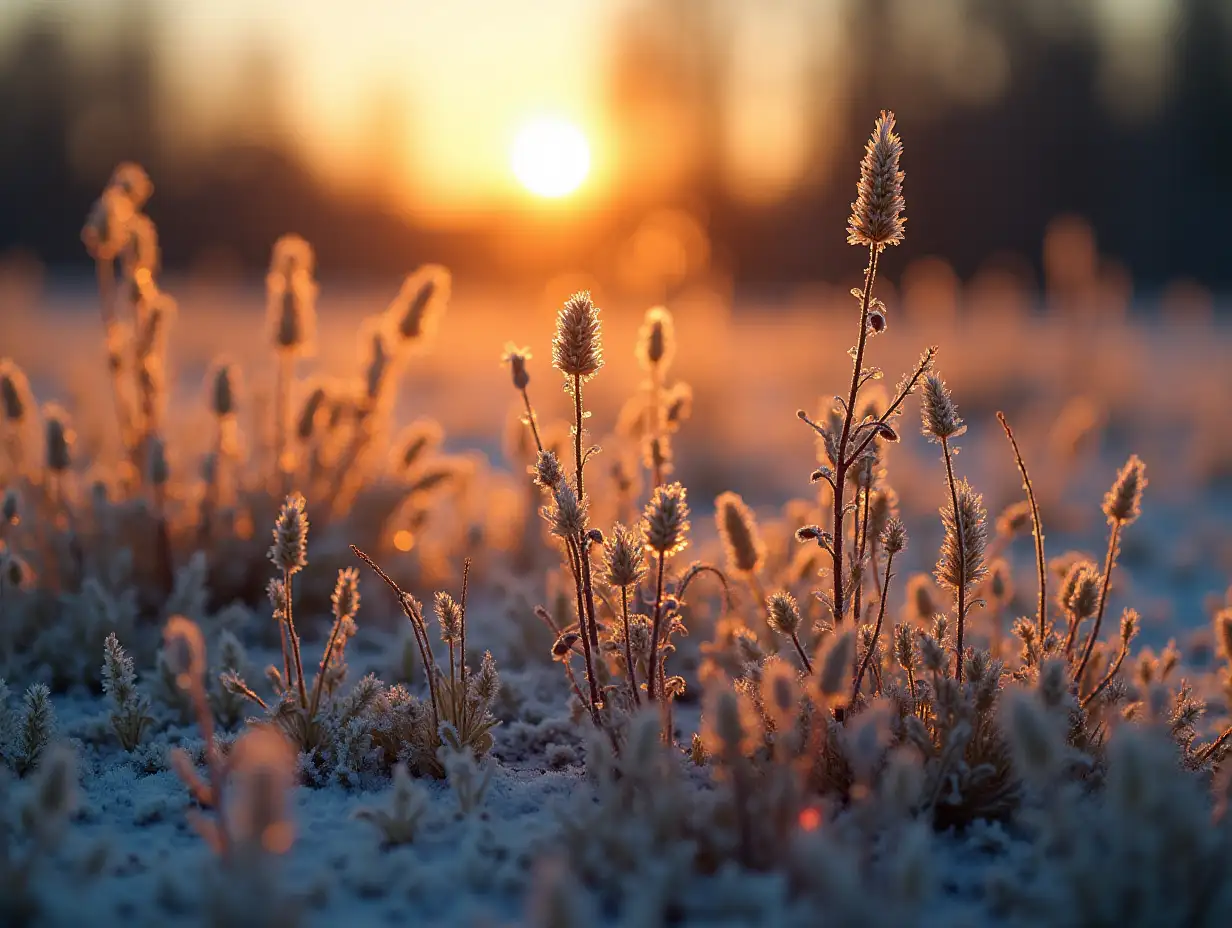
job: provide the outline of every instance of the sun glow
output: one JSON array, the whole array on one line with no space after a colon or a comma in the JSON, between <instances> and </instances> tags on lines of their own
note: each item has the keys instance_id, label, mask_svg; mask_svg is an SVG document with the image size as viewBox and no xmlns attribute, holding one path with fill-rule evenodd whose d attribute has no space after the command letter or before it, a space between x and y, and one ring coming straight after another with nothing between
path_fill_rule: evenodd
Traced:
<instances>
[{"instance_id":1,"label":"sun glow","mask_svg":"<svg viewBox=\"0 0 1232 928\"><path fill-rule=\"evenodd\" d=\"M575 124L558 118L546 117L535 119L523 125L514 139L510 160L512 171L522 186L532 193L545 198L559 198L575 191L585 179L590 169L590 147L584 134Z\"/></svg>"}]
</instances>

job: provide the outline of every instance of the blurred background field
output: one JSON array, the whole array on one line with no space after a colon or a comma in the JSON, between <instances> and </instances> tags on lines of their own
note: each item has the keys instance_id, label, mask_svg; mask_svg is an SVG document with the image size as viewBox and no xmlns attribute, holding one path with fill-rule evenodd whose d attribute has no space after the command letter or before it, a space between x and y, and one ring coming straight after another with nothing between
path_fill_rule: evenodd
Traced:
<instances>
[{"instance_id":1,"label":"blurred background field","mask_svg":"<svg viewBox=\"0 0 1232 928\"><path fill-rule=\"evenodd\" d=\"M1149 523L1132 593L1155 598L1154 617L1204 627L1203 598L1225 588L1232 561L1227 531L1232 454L1225 403L1232 387L1228 241L1217 225L1232 207L1232 11L1222 0L934 0L777 0L761 3L619 0L583 4L553 0L512 8L503 3L302 2L163 4L142 0L14 0L0 9L0 302L5 348L30 374L40 397L68 402L86 447L112 441L92 268L76 236L85 212L118 160L140 160L157 185L148 211L161 230L165 288L179 304L168 353L173 397L166 435L177 473L194 473L207 449L204 371L219 354L240 361L255 407L272 388L260 275L275 237L296 231L316 246L322 288L317 349L301 376L354 377L360 319L385 308L405 272L429 260L452 268L454 295L432 353L415 359L398 400L399 421L428 414L444 424L450 451L478 453L501 469L515 399L498 359L507 340L534 350L532 391L545 420L567 415L547 353L554 311L572 289L591 287L604 311L609 364L590 396L600 437L639 382L632 349L643 310L662 301L673 309L682 346L674 370L694 387L694 415L679 437L679 474L699 504L733 488L764 512L807 493L813 438L792 413L817 410L842 388L862 257L844 243L843 227L869 114L893 106L906 144L908 238L888 256L877 287L891 319L873 354L892 379L930 343L971 427L961 463L997 510L1020 490L994 411L1010 414L1044 495L1052 554L1071 543L1098 551L1102 521L1095 501L1131 449L1150 465ZM891 477L914 519L916 567L924 566L941 532L933 508L942 480L934 454L911 430L890 458ZM550 144L563 133L584 151L559 165ZM530 173L517 159L529 139ZM573 179L555 187L554 165Z\"/></svg>"}]
</instances>

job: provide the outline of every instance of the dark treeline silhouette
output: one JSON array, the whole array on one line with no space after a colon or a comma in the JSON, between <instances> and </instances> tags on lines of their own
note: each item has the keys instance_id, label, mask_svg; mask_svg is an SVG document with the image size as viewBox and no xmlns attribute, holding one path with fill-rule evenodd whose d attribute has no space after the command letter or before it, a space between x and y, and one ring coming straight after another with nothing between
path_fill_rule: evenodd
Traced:
<instances>
[{"instance_id":1,"label":"dark treeline silhouette","mask_svg":"<svg viewBox=\"0 0 1232 928\"><path fill-rule=\"evenodd\" d=\"M1173 50L1174 81L1158 113L1131 127L1111 116L1098 93L1096 39L1088 29L1049 35L1024 15L1026 0L984 0L970 10L1001 38L1009 73L1003 94L979 104L939 100L918 112L898 101L918 99L928 88L910 60L881 60L893 23L885 0L846 4L848 80L843 83L841 107L815 131L842 140L840 163L851 167L807 182L775 206L749 206L725 189L719 162L730 27L712 5L666 0L635 9L616 38L613 60L613 116L617 129L640 95L676 103L700 154L669 204L648 204L618 191L614 208L585 222L575 236L555 236L541 263L493 260L516 217L490 217L453 232L417 228L378 196L336 195L314 178L289 132L281 132L261 93L236 102L236 125L265 127L191 151L169 144L167 92L155 63L156 30L145 3L130 5L122 28L87 60L75 52L61 24L35 9L7 38L0 64L0 252L22 249L55 266L86 266L76 232L112 161L134 158L148 167L157 187L150 211L161 228L166 264L181 268L212 254L247 270L263 265L274 237L293 229L316 243L324 265L356 272L402 270L423 259L444 261L475 277L535 275L564 266L599 266L650 205L682 205L703 215L715 252L741 282L761 286L848 274L852 258L842 235L861 145L879 108L896 107L907 146L909 235L897 259L942 254L966 277L997 253L1019 253L1038 265L1042 231L1057 214L1077 213L1091 220L1102 251L1124 262L1148 289L1185 275L1219 289L1232 285L1232 263L1218 222L1232 211L1232 23L1221 7L1227 0L1181 0Z\"/></svg>"}]
</instances>

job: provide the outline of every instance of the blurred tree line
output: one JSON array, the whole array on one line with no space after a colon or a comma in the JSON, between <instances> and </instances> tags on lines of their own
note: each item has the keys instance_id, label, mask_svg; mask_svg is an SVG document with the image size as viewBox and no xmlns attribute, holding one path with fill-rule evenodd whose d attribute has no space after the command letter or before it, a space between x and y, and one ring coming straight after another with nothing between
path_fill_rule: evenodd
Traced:
<instances>
[{"instance_id":1,"label":"blurred tree line","mask_svg":"<svg viewBox=\"0 0 1232 928\"><path fill-rule=\"evenodd\" d=\"M1058 213L1077 213L1091 220L1104 251L1120 258L1147 287L1188 275L1219 289L1232 284L1222 217L1232 213L1232 21L1227 0L1178 0L1170 51L1173 68L1167 95L1147 119L1127 122L1112 112L1100 87L1098 36L1090 29L1042 30L1028 0L966 0L962 14L998 40L1000 88L985 96L978 69L969 76L970 93L956 93L896 30L894 0L830 0L825 16L802 19L801 28L826 31L842 20L842 67L836 77L833 42L818 41L806 106L826 113L811 128L816 150L830 152L824 171L806 172L790 195L768 203L750 203L727 184L722 163L728 115L722 100L735 80L729 52L735 29L729 6L680 0L636 4L619 20L611 58L610 109L618 127L633 127L650 109L665 112L690 149L672 188L649 203L627 195L551 259L564 266L594 266L653 206L680 206L701 217L716 256L742 282L771 285L846 274L852 262L843 229L860 149L879 108L896 108L905 138L909 227L902 257L943 254L964 277L999 253L1020 253L1038 266L1042 231ZM324 265L360 271L398 271L425 258L444 261L475 277L518 272L490 259L500 234L489 224L451 231L416 228L378 196L337 195L314 178L266 93L234 100L236 133L203 146L174 145L176 128L165 125L168 89L157 65L155 7L134 1L112 39L87 56L75 48L63 25L37 7L7 35L0 58L0 252L22 249L53 265L86 265L77 238L81 220L107 174L98 165L129 157L146 164L158 188L150 211L161 227L167 264L181 267L213 257L238 268L260 267L275 236L293 229L317 243ZM254 54L254 88L274 78L274 63ZM622 187L635 187L637 170L630 166Z\"/></svg>"}]
</instances>

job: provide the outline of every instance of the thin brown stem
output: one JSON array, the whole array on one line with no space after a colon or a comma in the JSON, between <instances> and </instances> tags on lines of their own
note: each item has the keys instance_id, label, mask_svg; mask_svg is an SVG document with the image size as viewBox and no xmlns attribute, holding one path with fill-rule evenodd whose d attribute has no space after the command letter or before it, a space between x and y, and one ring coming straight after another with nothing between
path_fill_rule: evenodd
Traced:
<instances>
[{"instance_id":1,"label":"thin brown stem","mask_svg":"<svg viewBox=\"0 0 1232 928\"><path fill-rule=\"evenodd\" d=\"M813 672L812 664L801 644L797 631L793 631L791 636L793 644L800 659L807 673L811 676Z\"/></svg>"},{"instance_id":2,"label":"thin brown stem","mask_svg":"<svg viewBox=\"0 0 1232 928\"><path fill-rule=\"evenodd\" d=\"M364 552L355 545L350 545L351 550L378 575L395 594L403 611L411 625L420 652L428 682L433 711L434 731L439 727L440 715L440 705L436 687L436 666L429 642L426 625L413 597L403 591L393 579Z\"/></svg>"},{"instance_id":3,"label":"thin brown stem","mask_svg":"<svg viewBox=\"0 0 1232 928\"><path fill-rule=\"evenodd\" d=\"M1114 662L1099 684L1085 697L1081 701L1081 706L1084 710L1112 683L1128 654L1129 650L1128 643L1124 642Z\"/></svg>"},{"instance_id":4,"label":"thin brown stem","mask_svg":"<svg viewBox=\"0 0 1232 928\"><path fill-rule=\"evenodd\" d=\"M844 607L844 589L845 583L843 569L845 484L848 470L847 449L861 377L864 354L868 337L868 314L876 272L879 250L874 244L870 250L861 302L860 326L852 377L838 449L838 459L835 463L833 537L832 555L833 563L833 612L836 626L841 623L846 611Z\"/></svg>"},{"instance_id":5,"label":"thin brown stem","mask_svg":"<svg viewBox=\"0 0 1232 928\"><path fill-rule=\"evenodd\" d=\"M892 576L891 571L893 560L893 553L887 555L887 561L884 578L883 587L884 592L881 597L872 641L864 656L854 682L851 699L848 706L847 715L851 712L859 693L863 678L868 668L878 643L883 625L889 588L889 582Z\"/></svg>"},{"instance_id":6,"label":"thin brown stem","mask_svg":"<svg viewBox=\"0 0 1232 928\"><path fill-rule=\"evenodd\" d=\"M630 638L630 626L628 608L628 588L621 586L621 613L624 635L624 649L631 696L634 705L640 706L640 697L636 677L636 671L632 653Z\"/></svg>"},{"instance_id":7,"label":"thin brown stem","mask_svg":"<svg viewBox=\"0 0 1232 928\"><path fill-rule=\"evenodd\" d=\"M1004 414L999 411L997 416L1011 444L1017 465L1023 478L1023 482L1032 516L1033 535L1035 546L1038 587L1038 635L1042 646L1046 631L1046 578L1047 574L1044 547L1044 536L1037 503L1026 466L1011 428Z\"/></svg>"},{"instance_id":8,"label":"thin brown stem","mask_svg":"<svg viewBox=\"0 0 1232 928\"><path fill-rule=\"evenodd\" d=\"M591 647L597 652L599 645L597 629L598 625L592 578L592 570L589 554L590 541L585 535L578 540L578 552L581 570L581 577L587 616L588 630Z\"/></svg>"},{"instance_id":9,"label":"thin brown stem","mask_svg":"<svg viewBox=\"0 0 1232 928\"><path fill-rule=\"evenodd\" d=\"M656 596L652 622L651 663L648 684L648 698L653 702L656 698L656 685L659 675L659 643L662 615L662 604L664 592L664 576L666 553L658 552L657 563Z\"/></svg>"},{"instance_id":10,"label":"thin brown stem","mask_svg":"<svg viewBox=\"0 0 1232 928\"><path fill-rule=\"evenodd\" d=\"M526 422L531 431L538 451L542 452L544 449L540 434L537 425L535 413L528 395L528 391L524 386L520 391L526 410Z\"/></svg>"},{"instance_id":11,"label":"thin brown stem","mask_svg":"<svg viewBox=\"0 0 1232 928\"><path fill-rule=\"evenodd\" d=\"M587 616L583 584L581 577L580 554L578 548L578 541L574 538L567 538L566 546L570 567L574 577L579 623L580 637L582 641L586 672L590 696L590 712L594 723L597 728L600 724L598 712L601 702L596 679L591 643L587 626Z\"/></svg>"},{"instance_id":12,"label":"thin brown stem","mask_svg":"<svg viewBox=\"0 0 1232 928\"><path fill-rule=\"evenodd\" d=\"M863 504L859 522L856 527L856 559L855 563L859 565L860 571L856 576L853 598L853 619L858 627L862 619L863 570L868 538L868 524L871 492L869 487L861 487L858 492L862 498Z\"/></svg>"},{"instance_id":13,"label":"thin brown stem","mask_svg":"<svg viewBox=\"0 0 1232 928\"><path fill-rule=\"evenodd\" d=\"M955 646L956 658L956 680L961 685L963 678L964 634L965 630L967 581L966 572L966 548L961 517L959 511L955 480L952 465L952 454L946 438L942 438L941 442L952 503L952 516L958 550L957 554L958 578L956 593L957 625Z\"/></svg>"},{"instance_id":14,"label":"thin brown stem","mask_svg":"<svg viewBox=\"0 0 1232 928\"><path fill-rule=\"evenodd\" d=\"M582 388L582 379L580 375L574 375L572 380L575 412L574 442L576 477L576 487L579 504L585 501L583 473L584 464L583 447L583 432L584 412Z\"/></svg>"},{"instance_id":15,"label":"thin brown stem","mask_svg":"<svg viewBox=\"0 0 1232 928\"><path fill-rule=\"evenodd\" d=\"M1073 680L1080 680L1093 652L1100 630L1105 611L1111 576L1119 549L1120 521L1112 521L1109 534L1109 542L1105 560L1101 590L1094 622L1080 661L1075 671Z\"/></svg>"},{"instance_id":16,"label":"thin brown stem","mask_svg":"<svg viewBox=\"0 0 1232 928\"><path fill-rule=\"evenodd\" d=\"M288 635L295 666L296 681L301 707L306 709L310 706L304 678L299 637L295 629L293 617L292 592L292 574L290 570L284 570L284 584L286 600L286 611Z\"/></svg>"},{"instance_id":17,"label":"thin brown stem","mask_svg":"<svg viewBox=\"0 0 1232 928\"><path fill-rule=\"evenodd\" d=\"M1232 738L1232 727L1229 727L1213 741L1199 750L1196 755L1196 759L1200 762L1204 762Z\"/></svg>"}]
</instances>

